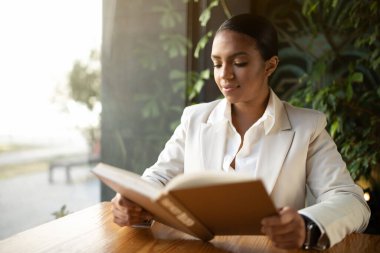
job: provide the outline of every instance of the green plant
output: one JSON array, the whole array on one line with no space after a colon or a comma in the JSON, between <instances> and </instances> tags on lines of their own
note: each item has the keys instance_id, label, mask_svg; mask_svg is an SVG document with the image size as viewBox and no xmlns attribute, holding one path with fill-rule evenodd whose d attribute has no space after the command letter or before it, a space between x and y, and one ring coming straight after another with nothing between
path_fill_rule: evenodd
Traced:
<instances>
[{"instance_id":1,"label":"green plant","mask_svg":"<svg viewBox=\"0 0 380 253\"><path fill-rule=\"evenodd\" d=\"M328 123L327 127L345 161L352 176L364 189L370 197L368 201L372 214L366 233L379 233L379 226L380 214L378 197L380 193L380 94L380 24L379 1L331 0L308 0L303 2L302 9L308 34L308 44L313 45L318 41L323 42L323 47L318 48L306 47L307 50L300 50L308 56L309 67L300 77L296 92L291 95L291 102L297 105L308 106L322 111L327 115Z\"/></svg>"},{"instance_id":2,"label":"green plant","mask_svg":"<svg viewBox=\"0 0 380 253\"><path fill-rule=\"evenodd\" d=\"M183 32L179 32L184 24L184 17L176 10L183 8L183 4L188 4L190 0L183 0L182 3L175 0L158 0L147 11L157 14L159 27L155 36L158 40L150 41L145 38L137 38L134 44L138 45L134 50L133 54L145 72L143 76L136 78L140 80L136 83L146 83L147 76L151 77L148 91L143 87L136 87L134 100L140 116L134 117L140 122L135 124L139 129L125 131L121 129L117 134L117 142L125 155L123 159L126 163L125 167L138 170L147 166L153 161L152 154L158 154L179 122L180 115L184 106L194 103L200 94L205 83L210 79L211 73L209 68L198 71L187 71L181 63L193 50L193 45ZM229 14L228 8L224 0L212 0L201 14L199 20L200 26L205 26L211 17L211 10L220 5ZM196 56L205 47L212 35L210 30L198 43L194 51ZM141 136L135 137L135 132L141 132ZM133 143L133 151L127 147ZM140 125L145 125L142 130ZM171 117L164 116L171 114Z\"/></svg>"},{"instance_id":3,"label":"green plant","mask_svg":"<svg viewBox=\"0 0 380 253\"><path fill-rule=\"evenodd\" d=\"M92 50L87 60L85 61L76 60L73 65L68 75L68 79L69 97L73 99L74 101L87 107L91 114L100 117L100 59L99 54L96 50ZM78 126L87 140L90 146L94 146L99 139L100 132L99 127L99 120L92 122L86 125Z\"/></svg>"},{"instance_id":4,"label":"green plant","mask_svg":"<svg viewBox=\"0 0 380 253\"><path fill-rule=\"evenodd\" d=\"M132 92L131 99L135 109L129 111L128 117L115 133L115 139L122 157L122 166L130 170L139 171L152 164L177 124L184 105L186 84L178 81L177 76L185 73L184 66L185 60L188 50L192 46L183 31L185 21L181 11L183 3L176 0L159 0L147 6L146 11L152 19L146 22L155 28L151 31L135 37L130 41L131 47L130 57L136 58L135 68L142 72L133 77L129 85ZM142 4L135 0L136 7Z\"/></svg>"},{"instance_id":5,"label":"green plant","mask_svg":"<svg viewBox=\"0 0 380 253\"><path fill-rule=\"evenodd\" d=\"M380 155L380 141L379 136L380 132L380 67L380 45L379 38L380 32L379 5L378 1L349 1L327 0L323 1L309 0L302 3L302 13L304 17L303 35L308 34L304 37L305 47L296 47L296 51L304 54L309 63L300 77L297 88L290 97L293 104L310 107L322 111L327 115L329 132L334 139L344 159L353 178L357 181L361 176L369 180L373 171L379 169ZM312 47L322 43L322 47Z\"/></svg>"},{"instance_id":6,"label":"green plant","mask_svg":"<svg viewBox=\"0 0 380 253\"><path fill-rule=\"evenodd\" d=\"M63 205L59 210L52 213L52 214L55 218L56 219L61 218L71 213L70 212L69 209L68 211L66 205Z\"/></svg>"},{"instance_id":7,"label":"green plant","mask_svg":"<svg viewBox=\"0 0 380 253\"><path fill-rule=\"evenodd\" d=\"M193 54L194 60L199 60L201 52L209 43L215 32L211 29L206 29L208 23L212 17L212 9L220 7L226 18L230 18L232 15L229 6L225 0L211 0L201 12L199 16L199 27L205 31L203 35L199 40L194 50ZM200 101L196 98L200 95L205 84L211 77L212 75L209 68L206 68L200 71L200 75L193 71L187 71L188 82L187 86L186 99L186 106L194 102L192 101ZM194 3L198 3L198 0L193 0Z\"/></svg>"},{"instance_id":8,"label":"green plant","mask_svg":"<svg viewBox=\"0 0 380 253\"><path fill-rule=\"evenodd\" d=\"M88 60L85 62L78 60L75 61L69 74L68 81L69 86L70 90L70 96L76 101L82 103L87 106L90 110L94 109L95 105L99 102L100 86L100 62L99 55L97 51L93 50L90 54Z\"/></svg>"}]
</instances>

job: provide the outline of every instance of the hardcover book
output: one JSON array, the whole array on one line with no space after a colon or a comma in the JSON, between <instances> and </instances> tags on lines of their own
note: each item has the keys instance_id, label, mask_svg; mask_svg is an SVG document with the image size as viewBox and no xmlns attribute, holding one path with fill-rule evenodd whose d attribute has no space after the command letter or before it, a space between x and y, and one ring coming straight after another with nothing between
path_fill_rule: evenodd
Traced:
<instances>
[{"instance_id":1,"label":"hardcover book","mask_svg":"<svg viewBox=\"0 0 380 253\"><path fill-rule=\"evenodd\" d=\"M268 216L276 215L277 211L261 180L254 179L246 174L208 171L183 174L175 177L165 187L160 187L155 184L144 179L138 174L102 163L99 163L92 171L100 180L112 189L128 199L138 204L152 214L155 220L206 241L211 239L216 235L260 235L261 219Z\"/></svg>"}]
</instances>

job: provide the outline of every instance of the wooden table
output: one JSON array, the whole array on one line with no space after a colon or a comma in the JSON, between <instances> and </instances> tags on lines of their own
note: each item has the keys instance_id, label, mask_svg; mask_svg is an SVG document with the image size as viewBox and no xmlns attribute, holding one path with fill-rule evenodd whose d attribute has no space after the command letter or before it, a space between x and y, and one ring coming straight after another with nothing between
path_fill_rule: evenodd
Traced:
<instances>
[{"instance_id":1,"label":"wooden table","mask_svg":"<svg viewBox=\"0 0 380 253\"><path fill-rule=\"evenodd\" d=\"M89 252L122 253L137 252L141 253L150 252L187 252L191 253L198 252L257 252L264 253L305 252L301 250L286 251L278 249L272 246L270 241L264 236L219 236L207 243L200 241L156 222L151 229L121 228L113 223L110 203L106 202L94 206L31 229L0 241L0 252L4 253L67 252ZM352 234L340 243L324 252L335 253L367 253L380 252L380 236L363 234Z\"/></svg>"}]
</instances>

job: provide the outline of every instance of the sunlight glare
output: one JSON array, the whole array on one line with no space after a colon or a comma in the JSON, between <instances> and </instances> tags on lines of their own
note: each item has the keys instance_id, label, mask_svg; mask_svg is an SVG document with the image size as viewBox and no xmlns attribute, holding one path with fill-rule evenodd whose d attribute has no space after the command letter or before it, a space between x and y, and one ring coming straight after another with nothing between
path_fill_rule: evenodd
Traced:
<instances>
[{"instance_id":1,"label":"sunlight glare","mask_svg":"<svg viewBox=\"0 0 380 253\"><path fill-rule=\"evenodd\" d=\"M1 33L0 54L0 113L1 117L0 132L0 142L7 136L34 136L38 138L45 136L53 137L57 135L70 134L71 129L65 133L65 129L73 128L72 119L68 121L66 116L51 102L56 94L57 86L64 86L67 81L67 76L75 59L86 59L92 49L100 50L101 32L102 4L101 0L15 0L11 1L0 0L0 29ZM88 118L90 124L94 124L94 119Z\"/></svg>"}]
</instances>

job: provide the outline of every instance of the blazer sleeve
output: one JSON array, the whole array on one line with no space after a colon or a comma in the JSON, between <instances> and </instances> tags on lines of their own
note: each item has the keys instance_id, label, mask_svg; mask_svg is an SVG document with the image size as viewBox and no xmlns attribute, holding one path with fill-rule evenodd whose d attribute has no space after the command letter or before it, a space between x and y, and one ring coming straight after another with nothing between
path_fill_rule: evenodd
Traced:
<instances>
[{"instance_id":1,"label":"blazer sleeve","mask_svg":"<svg viewBox=\"0 0 380 253\"><path fill-rule=\"evenodd\" d=\"M319 242L321 245L332 246L342 240L348 234L354 232L363 232L368 223L370 215L370 210L364 198L362 189L354 183L339 152L334 142L325 129L326 123L325 115L320 115L316 122L315 131L311 139L306 162L307 174L307 184L312 194L316 199L316 203L299 211L302 214L316 222L322 231L322 235Z\"/></svg>"},{"instance_id":2,"label":"blazer sleeve","mask_svg":"<svg viewBox=\"0 0 380 253\"><path fill-rule=\"evenodd\" d=\"M185 109L182 115L180 124L178 125L170 139L166 143L164 148L161 152L155 164L145 170L141 178L164 187L171 179L178 175L183 173L184 169L184 158L185 148L186 136L189 114L189 108L185 108Z\"/></svg>"}]
</instances>

